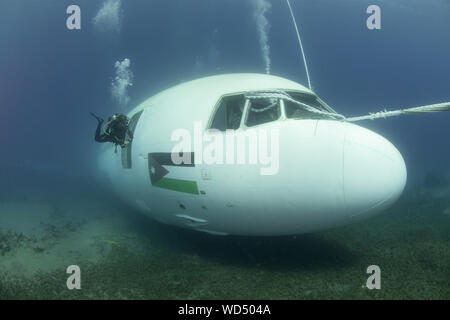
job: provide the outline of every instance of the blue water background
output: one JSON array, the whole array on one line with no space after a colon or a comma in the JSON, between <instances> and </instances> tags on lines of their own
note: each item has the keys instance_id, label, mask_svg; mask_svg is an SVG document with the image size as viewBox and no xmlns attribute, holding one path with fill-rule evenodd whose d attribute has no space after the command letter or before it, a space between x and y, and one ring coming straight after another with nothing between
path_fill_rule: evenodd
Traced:
<instances>
[{"instance_id":1,"label":"blue water background","mask_svg":"<svg viewBox=\"0 0 450 320\"><path fill-rule=\"evenodd\" d=\"M130 99L129 109L157 92L184 81L216 73L253 72L265 73L251 1L221 0L122 1L123 21L120 34L95 31L92 21L103 1L81 0L50 0L40 1L18 0L0 0L0 140L1 150L0 165L3 175L13 172L15 167L45 170L56 174L89 175L97 169L95 155L99 146L92 140L96 123L89 115L90 110L104 117L115 112L126 111L112 100L110 90L115 61L130 58L135 83L129 90ZM450 2L434 0L359 1L353 0L292 0L292 6L300 28L315 92L336 110L347 116L357 116L384 109L401 108L450 101ZM393 142L404 156L407 165L410 182L419 181L429 170L447 170L450 162L450 114L442 113L399 117L386 120L366 121L361 124L383 135ZM269 33L271 73L306 85L306 78L294 30L285 1L271 1L272 9L266 14L271 26ZM366 8L371 4L380 5L382 12L382 30L371 31L366 28ZM82 29L69 31L66 27L66 8L71 4L80 5L82 17ZM10 176L7 188L15 181ZM168 113L167 120L178 115Z\"/></svg>"}]
</instances>

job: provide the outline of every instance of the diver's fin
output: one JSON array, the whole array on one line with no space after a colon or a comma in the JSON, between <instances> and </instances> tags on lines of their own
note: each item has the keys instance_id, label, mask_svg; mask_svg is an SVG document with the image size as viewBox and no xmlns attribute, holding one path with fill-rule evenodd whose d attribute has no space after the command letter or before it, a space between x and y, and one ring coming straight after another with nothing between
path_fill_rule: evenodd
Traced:
<instances>
[{"instance_id":1,"label":"diver's fin","mask_svg":"<svg viewBox=\"0 0 450 320\"><path fill-rule=\"evenodd\" d=\"M94 114L95 113L90 112L90 114L100 122L103 122L103 119Z\"/></svg>"}]
</instances>

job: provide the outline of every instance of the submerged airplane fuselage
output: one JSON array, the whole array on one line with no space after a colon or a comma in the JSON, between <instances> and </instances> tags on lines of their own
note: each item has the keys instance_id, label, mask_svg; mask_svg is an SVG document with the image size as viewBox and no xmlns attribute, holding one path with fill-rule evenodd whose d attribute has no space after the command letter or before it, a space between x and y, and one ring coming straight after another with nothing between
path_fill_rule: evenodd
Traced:
<instances>
[{"instance_id":1,"label":"submerged airplane fuselage","mask_svg":"<svg viewBox=\"0 0 450 320\"><path fill-rule=\"evenodd\" d=\"M132 144L115 154L111 145L102 150L99 160L100 168L106 172L118 195L126 202L161 222L219 235L231 234L242 235L284 235L311 232L346 224L379 213L393 204L400 197L406 182L406 167L401 154L388 140L369 130L342 120L323 117L319 114L300 108L296 101L322 112L333 113L312 91L297 83L275 76L259 74L230 74L208 77L181 84L151 97L130 112L130 128L134 134ZM277 95L277 91L288 94L294 102ZM253 92L262 93L257 97L252 96Z\"/></svg>"}]
</instances>

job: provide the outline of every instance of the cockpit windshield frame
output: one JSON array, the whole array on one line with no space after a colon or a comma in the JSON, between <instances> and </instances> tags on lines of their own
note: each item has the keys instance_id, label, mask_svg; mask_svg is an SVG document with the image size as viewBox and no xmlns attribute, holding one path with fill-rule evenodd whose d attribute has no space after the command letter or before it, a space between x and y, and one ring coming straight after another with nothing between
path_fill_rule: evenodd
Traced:
<instances>
[{"instance_id":1,"label":"cockpit windshield frame","mask_svg":"<svg viewBox=\"0 0 450 320\"><path fill-rule=\"evenodd\" d=\"M293 117L288 116L287 111L286 103L293 103L287 99L277 98L277 102L279 110L279 117L270 121L266 121L259 124L248 125L247 123L251 108L251 99L245 97L246 92L235 92L237 93L228 94L221 96L214 108L207 125L207 130L218 130L224 132L227 130L234 130L252 128L269 123L279 121L292 119L296 120L301 119L307 120L308 119L327 119L322 115L306 111L301 116ZM216 117L220 114L220 109L224 107L224 99L233 99L234 97L239 98L240 95L245 101L240 102L241 115L240 116L239 126L235 126L229 128L228 120L221 120L227 123L225 128L218 128L217 123L215 128ZM315 109L322 113L337 114L335 110L334 110L316 95L312 93L302 91L290 90L282 90L294 100L306 105L307 107Z\"/></svg>"}]
</instances>

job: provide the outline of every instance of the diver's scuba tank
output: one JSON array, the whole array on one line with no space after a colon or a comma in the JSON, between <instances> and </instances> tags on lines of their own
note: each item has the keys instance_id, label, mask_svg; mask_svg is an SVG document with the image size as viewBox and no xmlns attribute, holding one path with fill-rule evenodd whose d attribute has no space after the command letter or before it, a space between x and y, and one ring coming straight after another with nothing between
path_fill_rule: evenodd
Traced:
<instances>
[{"instance_id":1,"label":"diver's scuba tank","mask_svg":"<svg viewBox=\"0 0 450 320\"><path fill-rule=\"evenodd\" d=\"M111 136L114 141L115 147L115 152L117 152L117 145L119 145L123 148L131 142L131 137L127 137L129 120L128 117L122 114L115 114L110 117L104 127L104 131L107 135Z\"/></svg>"}]
</instances>

